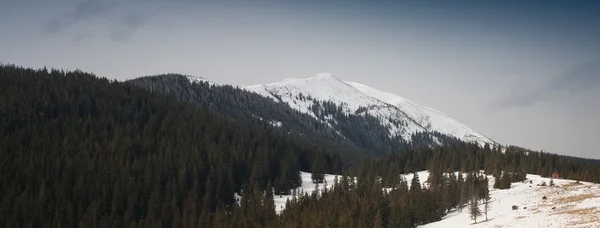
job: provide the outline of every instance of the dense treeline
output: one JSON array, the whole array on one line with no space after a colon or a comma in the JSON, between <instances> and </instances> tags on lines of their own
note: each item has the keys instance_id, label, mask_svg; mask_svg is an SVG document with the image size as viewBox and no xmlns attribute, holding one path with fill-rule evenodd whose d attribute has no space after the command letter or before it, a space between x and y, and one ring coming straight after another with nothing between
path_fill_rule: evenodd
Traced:
<instances>
[{"instance_id":1,"label":"dense treeline","mask_svg":"<svg viewBox=\"0 0 600 228\"><path fill-rule=\"evenodd\" d=\"M405 150L395 152L384 158L376 159L377 174L383 177L392 176L398 173L410 173L414 171L424 170L434 165L445 172L461 171L466 173L483 170L485 174L497 176L506 171L512 182L524 179L526 174L536 174L550 178L555 171L561 178L600 183L600 167L595 160L538 152L526 152L516 147L508 147L504 149L497 147L491 148L488 144L483 147L468 143L456 143L450 146L440 147L429 147L409 148Z\"/></svg>"},{"instance_id":2,"label":"dense treeline","mask_svg":"<svg viewBox=\"0 0 600 228\"><path fill-rule=\"evenodd\" d=\"M389 131L386 127L382 126L380 121L367 113L358 115L359 114L348 114L343 111L341 107L330 101L322 101L312 100L311 110L315 115L321 119L327 119L329 124L336 127L340 132L342 134L361 148L367 148L368 150L375 151L374 154L381 155L387 154L395 148L401 148L409 145L410 144L400 137L389 137Z\"/></svg>"},{"instance_id":3,"label":"dense treeline","mask_svg":"<svg viewBox=\"0 0 600 228\"><path fill-rule=\"evenodd\" d=\"M375 147L368 147L350 140L339 134L325 124L306 114L298 112L282 102L276 102L271 99L252 92L228 85L214 85L207 82L197 81L190 81L187 76L176 74L166 74L154 76L147 76L128 81L126 83L146 89L153 93L158 93L172 95L180 101L192 104L195 106L212 110L220 115L229 117L241 122L267 125L270 126L278 122L283 123L277 127L294 137L296 141L311 145L327 148L327 153L334 153L343 152L344 158L348 161L357 161L358 154L373 153L372 151L382 149Z\"/></svg>"},{"instance_id":4,"label":"dense treeline","mask_svg":"<svg viewBox=\"0 0 600 228\"><path fill-rule=\"evenodd\" d=\"M235 112L235 105L249 101L243 96L255 96L242 93L226 98L201 99L195 103L170 93L156 93L146 87L103 79L78 71L72 72L24 69L10 65L1 65L0 73L0 227L411 227L439 220L450 210L469 209L475 220L482 212L475 210L480 202L486 204L488 179L479 172L494 176L496 188L509 188L511 182L524 180L526 172L549 176L556 171L563 178L600 182L599 161L522 150L513 146L505 149L477 146L435 133L413 135L419 143L392 146L388 141L367 139L364 145L390 147L396 150L385 157L366 158L357 166L347 167L338 155L347 145L336 145L330 137L320 142L319 127L315 126L315 135L298 136L305 123L300 121L297 128L283 128L273 127L248 115L251 111ZM304 194L289 202L283 214L275 215L274 196L297 192L291 190L300 184L299 170L313 172L313 182L323 183L323 173L345 173L330 189L321 189L318 193ZM338 112L336 107L324 104L323 115L337 115L349 135L356 128L367 128L348 116ZM429 175L406 180L399 175L429 169ZM228 96L236 90L224 86L220 92L204 96ZM193 94L203 94L202 89L211 86L199 83ZM207 100L225 103L224 107L208 103ZM421 185L418 178L426 178L426 183ZM439 143L449 146L432 147Z\"/></svg>"},{"instance_id":5,"label":"dense treeline","mask_svg":"<svg viewBox=\"0 0 600 228\"><path fill-rule=\"evenodd\" d=\"M426 132L414 134L410 143L398 136L390 138L388 126L383 126L378 119L366 113L367 108L361 108L354 113L345 113L340 106L328 101L321 101L299 93L296 98L301 101L312 103L310 110L319 120L310 115L296 111L284 102L277 102L270 98L229 85L216 85L200 80L189 80L195 77L176 74L164 74L162 75L142 77L125 82L143 88L153 93L169 94L181 101L212 110L222 115L244 122L256 122L268 125L275 123L281 123L278 127L287 132L303 144L318 145L325 147L330 152L341 154L346 162L358 162L360 157L366 154L377 155L386 155L394 149L399 149L416 145L449 145L459 140L434 132ZM398 127L406 126L405 120L389 120ZM282 99L276 95L272 94L275 99Z\"/></svg>"},{"instance_id":6,"label":"dense treeline","mask_svg":"<svg viewBox=\"0 0 600 228\"><path fill-rule=\"evenodd\" d=\"M331 189L321 188L310 194L306 193L290 200L276 223L276 227L412 227L438 221L450 210L462 210L468 205L476 206L479 202L486 203L489 198L488 180L484 175L477 173L454 173L446 174L433 169L428 176L419 176L416 172L411 180L406 180L400 175L394 175L393 181L395 185L386 187L381 179L374 173L375 167L363 167L356 180L345 175L335 180ZM426 178L425 184L421 184L420 178ZM475 210L475 215L479 216L482 212Z\"/></svg>"},{"instance_id":7,"label":"dense treeline","mask_svg":"<svg viewBox=\"0 0 600 228\"><path fill-rule=\"evenodd\" d=\"M500 148L481 147L466 143L456 143L451 146L433 148L428 146L397 151L383 158L363 160L360 171L354 174L358 180L354 181L346 175L335 181L333 189L318 189L321 198L316 193L301 195L288 203L277 224L278 227L414 227L439 220L451 210L467 211L476 223L486 218L489 207L489 181L487 175L494 176L494 188L501 189L510 188L512 182L525 181L527 173L550 177L553 172L557 172L565 178L600 183L600 169L596 161L544 153L524 152L519 148L511 147L502 152ZM404 180L400 173L408 174L427 169L430 174L426 177L420 177L415 173L413 180ZM424 185L419 184L419 178L427 178Z\"/></svg>"},{"instance_id":8,"label":"dense treeline","mask_svg":"<svg viewBox=\"0 0 600 228\"><path fill-rule=\"evenodd\" d=\"M219 116L212 112L175 101L172 97L151 94L140 88L90 75L79 71L72 72L25 69L4 64L0 68L0 186L0 227L128 227L169 226L178 224L192 227L200 224L200 217L211 217L213 212L220 209L230 212L235 205L234 193L247 185L263 191L271 183L277 192L287 192L300 184L299 170L310 170L315 159L323 162L323 172L331 172L341 167L337 156L322 154L323 148L308 146L297 142L281 130L237 121Z\"/></svg>"}]
</instances>

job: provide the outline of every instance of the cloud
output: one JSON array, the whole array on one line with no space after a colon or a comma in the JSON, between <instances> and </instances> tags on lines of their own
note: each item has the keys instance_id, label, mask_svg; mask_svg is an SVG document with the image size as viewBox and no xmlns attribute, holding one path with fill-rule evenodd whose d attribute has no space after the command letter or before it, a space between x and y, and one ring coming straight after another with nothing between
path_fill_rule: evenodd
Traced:
<instances>
[{"instance_id":1,"label":"cloud","mask_svg":"<svg viewBox=\"0 0 600 228\"><path fill-rule=\"evenodd\" d=\"M121 25L117 28L113 29L112 33L111 31L110 39L114 41L125 41L129 40L129 37L136 31L145 23L146 19L146 17L145 17L140 14L130 14L123 20L122 21Z\"/></svg>"},{"instance_id":2,"label":"cloud","mask_svg":"<svg viewBox=\"0 0 600 228\"><path fill-rule=\"evenodd\" d=\"M133 0L129 1L109 0L83 0L76 5L74 9L58 17L51 19L44 28L44 33L55 34L60 33L65 30L80 23L95 19L99 19L107 23L108 27L108 38L113 41L125 41L129 40L130 36L143 26L147 19L148 12L145 12L146 8L141 5L136 5L136 3L153 3L150 1L139 1ZM73 38L79 42L84 38L89 38L94 34L86 34L85 36L77 35ZM147 6L151 4L143 4Z\"/></svg>"},{"instance_id":3,"label":"cloud","mask_svg":"<svg viewBox=\"0 0 600 228\"><path fill-rule=\"evenodd\" d=\"M76 5L76 7L71 11L59 17L53 19L49 21L44 30L47 33L55 33L60 32L69 27L81 22L97 16L109 11L117 6L118 2L114 0L84 0Z\"/></svg>"},{"instance_id":4,"label":"cloud","mask_svg":"<svg viewBox=\"0 0 600 228\"><path fill-rule=\"evenodd\" d=\"M500 108L519 107L532 106L542 101L549 100L559 93L567 92L571 94L575 94L584 91L593 89L600 86L600 61L596 60L597 61L591 61L577 65L567 70L557 77L552 79L543 86L524 93L512 95L505 99L496 107Z\"/></svg>"}]
</instances>

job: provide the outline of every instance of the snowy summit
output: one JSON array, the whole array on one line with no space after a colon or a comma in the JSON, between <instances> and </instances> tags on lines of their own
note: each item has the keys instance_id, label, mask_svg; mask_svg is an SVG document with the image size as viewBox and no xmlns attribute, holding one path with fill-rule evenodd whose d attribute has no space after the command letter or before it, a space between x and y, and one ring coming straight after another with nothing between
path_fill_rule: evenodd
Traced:
<instances>
[{"instance_id":1,"label":"snowy summit","mask_svg":"<svg viewBox=\"0 0 600 228\"><path fill-rule=\"evenodd\" d=\"M454 137L467 142L475 142L482 146L487 143L493 145L494 141L481 134L458 121L439 111L416 103L397 95L381 91L359 83L343 81L330 73L319 73L310 77L286 79L280 82L261 85L247 86L245 89L287 104L299 111L310 115L326 123L328 119L319 119L318 114L314 112L312 108L316 101L332 102L342 109L348 115L369 115L378 119L381 125L388 129L390 137L401 136L404 140L411 141L411 135L420 132L435 132Z\"/></svg>"}]
</instances>

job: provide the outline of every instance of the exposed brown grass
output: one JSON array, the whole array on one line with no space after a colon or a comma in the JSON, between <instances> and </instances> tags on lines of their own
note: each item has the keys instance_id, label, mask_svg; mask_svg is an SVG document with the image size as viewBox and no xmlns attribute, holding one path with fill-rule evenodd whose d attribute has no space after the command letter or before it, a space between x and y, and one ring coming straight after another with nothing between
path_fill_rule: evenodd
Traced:
<instances>
[{"instance_id":1,"label":"exposed brown grass","mask_svg":"<svg viewBox=\"0 0 600 228\"><path fill-rule=\"evenodd\" d=\"M556 210L551 214L556 215L566 215L577 219L569 222L569 226L586 227L598 227L598 221L600 221L600 208L596 207L582 208L574 208L576 204L580 203L587 199L596 198L600 198L600 195L589 192L589 188L584 188L587 190L586 193L575 195L568 195L568 191L574 191L585 187L583 183L571 182L570 183L560 186L561 188L551 190L547 192L550 195L555 192L564 196L553 197L549 197L548 202L543 204L545 206L552 207L556 207Z\"/></svg>"},{"instance_id":2,"label":"exposed brown grass","mask_svg":"<svg viewBox=\"0 0 600 228\"><path fill-rule=\"evenodd\" d=\"M570 183L562 185L563 187L567 187L568 189L568 187L579 186L583 185L582 183L572 182L570 182Z\"/></svg>"},{"instance_id":3,"label":"exposed brown grass","mask_svg":"<svg viewBox=\"0 0 600 228\"><path fill-rule=\"evenodd\" d=\"M581 202L581 201L592 198L596 198L600 197L600 195L590 193L586 193L586 194L577 195L573 195L569 196L556 198L551 201L556 205L557 204L559 205L564 204Z\"/></svg>"},{"instance_id":4,"label":"exposed brown grass","mask_svg":"<svg viewBox=\"0 0 600 228\"><path fill-rule=\"evenodd\" d=\"M598 214L600 211L599 212L598 208L593 207L591 208L575 209L562 212L556 214L566 214L571 216L575 216L578 220L569 222L570 227L571 226L588 227L597 227L598 225L598 221L600 221L600 217Z\"/></svg>"},{"instance_id":5,"label":"exposed brown grass","mask_svg":"<svg viewBox=\"0 0 600 228\"><path fill-rule=\"evenodd\" d=\"M555 213L553 214L559 215L564 214L581 216L585 216L592 215L596 216L596 212L599 210L595 207L591 207L589 208L581 208L569 210L567 210Z\"/></svg>"}]
</instances>

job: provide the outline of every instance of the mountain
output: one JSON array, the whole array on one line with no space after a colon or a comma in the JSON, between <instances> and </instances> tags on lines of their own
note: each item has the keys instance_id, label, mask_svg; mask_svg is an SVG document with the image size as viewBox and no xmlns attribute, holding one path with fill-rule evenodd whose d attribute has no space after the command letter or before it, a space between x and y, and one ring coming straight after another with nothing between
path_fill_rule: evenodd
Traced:
<instances>
[{"instance_id":1,"label":"mountain","mask_svg":"<svg viewBox=\"0 0 600 228\"><path fill-rule=\"evenodd\" d=\"M330 73L321 73L310 77L302 78L291 78L280 82L262 85L245 86L246 90L254 92L279 102L286 103L296 110L307 114L332 127L336 127L336 119L328 113L323 114L324 104L335 104L344 115L370 116L376 119L380 125L386 129L389 138L398 137L411 143L414 134L421 133L431 133L435 132L467 142L473 142L482 146L486 144L495 145L494 141L460 122L439 111L416 103L402 97L375 89L359 83L342 81Z\"/></svg>"},{"instance_id":2,"label":"mountain","mask_svg":"<svg viewBox=\"0 0 600 228\"><path fill-rule=\"evenodd\" d=\"M294 98L296 102L305 102L300 105L293 102L279 102L280 98L267 94L260 94L230 85L219 85L202 78L176 74L166 74L160 75L143 77L128 81L126 83L154 92L171 95L183 102L189 103L202 108L206 108L242 122L259 122L271 127L275 127L308 144L321 145L325 151L338 152L346 158L354 159L358 156L376 154L380 155L409 146L450 144L458 140L435 132L419 133L415 130L406 130L410 128L422 128L412 120L401 112L397 112L397 108L387 104L379 102L381 112L403 115L388 119L390 126L398 126L393 130L402 131L407 140L395 135L390 136L388 128L384 127L379 120L371 115L349 115L337 104L330 102L322 102L311 97L306 97L301 94ZM352 99L362 99L374 103L379 101L361 93L356 93L354 88L347 87L345 93L359 96L355 97L348 97L348 102ZM322 93L330 93L337 88L323 88ZM307 111L300 107L309 107L312 111ZM365 109L356 105L355 109ZM409 127L403 126L410 123Z\"/></svg>"},{"instance_id":3,"label":"mountain","mask_svg":"<svg viewBox=\"0 0 600 228\"><path fill-rule=\"evenodd\" d=\"M157 93L159 86L152 90L78 71L69 72L43 69L35 70L0 64L0 158L0 227L262 227L245 219L238 219L235 224L223 226L210 222L213 214L229 216L236 205L234 195L246 187L243 195L248 196L272 186L275 193L286 192L300 185L300 170L319 170L323 172L340 172L329 168L340 167L336 157L326 155L317 143L311 144L269 125L230 117L222 112L227 106L219 104L213 105L224 108L202 108L177 100L175 96ZM275 215L275 210L265 207L252 210L261 216ZM157 81L170 79L189 84L190 77L156 77ZM209 87L209 82L195 77L194 83ZM163 88L176 89L175 84L163 84ZM236 96L223 96L223 101ZM244 212L248 218L258 217ZM319 167L311 163L318 160Z\"/></svg>"},{"instance_id":4,"label":"mountain","mask_svg":"<svg viewBox=\"0 0 600 228\"><path fill-rule=\"evenodd\" d=\"M363 155L386 155L393 151L408 147L451 145L458 141L473 142L482 146L486 144L495 145L492 140L438 111L417 104L401 97L374 89L361 84L343 81L330 74L324 73L301 79L289 79L276 83L238 88L230 85L219 85L204 78L186 75L170 74L143 77L124 82L150 91L175 96L178 100L203 108L209 109L242 122L259 122L279 129L308 144L315 145L322 145L323 150L337 152L344 157L352 160Z\"/></svg>"},{"instance_id":5,"label":"mountain","mask_svg":"<svg viewBox=\"0 0 600 228\"><path fill-rule=\"evenodd\" d=\"M364 154L364 147L359 146L336 133L329 127L310 116L292 109L286 104L277 102L254 93L250 92L228 85L219 85L202 78L176 74L162 74L164 75L148 76L126 81L125 83L156 93L172 96L178 100L201 108L210 110L237 121L246 123L261 124L264 129L275 128L290 135L308 145L318 145L330 152L343 151L347 157L352 157L356 154Z\"/></svg>"}]
</instances>

